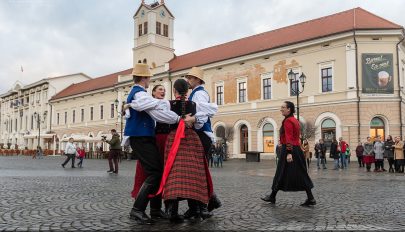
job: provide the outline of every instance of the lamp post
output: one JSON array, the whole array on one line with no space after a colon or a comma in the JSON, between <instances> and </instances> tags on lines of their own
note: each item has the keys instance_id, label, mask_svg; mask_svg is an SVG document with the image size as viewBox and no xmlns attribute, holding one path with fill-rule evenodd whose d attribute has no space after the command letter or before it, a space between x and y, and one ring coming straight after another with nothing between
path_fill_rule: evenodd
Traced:
<instances>
[{"instance_id":1,"label":"lamp post","mask_svg":"<svg viewBox=\"0 0 405 232\"><path fill-rule=\"evenodd\" d=\"M120 135L121 137L120 138L122 143L123 137L123 116L122 112L123 106L125 103L125 101L122 101L122 104L121 111L118 110L119 101L117 98L114 102L116 112L118 113L118 117L120 118Z\"/></svg>"},{"instance_id":2,"label":"lamp post","mask_svg":"<svg viewBox=\"0 0 405 232\"><path fill-rule=\"evenodd\" d=\"M288 74L288 77L290 81L290 83L291 93L295 94L297 98L297 102L296 106L297 110L297 118L300 123L299 112L299 96L304 90L305 83L306 81L306 77L304 73L301 73L301 74L298 79L297 76L299 74L297 74L292 71L292 69L291 68ZM300 92L299 87L299 82L301 82L302 89ZM293 82L295 85L295 91L293 87L293 86Z\"/></svg>"},{"instance_id":3,"label":"lamp post","mask_svg":"<svg viewBox=\"0 0 405 232\"><path fill-rule=\"evenodd\" d=\"M36 112L34 112L34 116L37 122L38 128L38 148L40 145L40 134L41 126L41 122L44 123L45 121L45 119L47 115L47 111L44 111L42 117L40 116L42 115Z\"/></svg>"}]
</instances>

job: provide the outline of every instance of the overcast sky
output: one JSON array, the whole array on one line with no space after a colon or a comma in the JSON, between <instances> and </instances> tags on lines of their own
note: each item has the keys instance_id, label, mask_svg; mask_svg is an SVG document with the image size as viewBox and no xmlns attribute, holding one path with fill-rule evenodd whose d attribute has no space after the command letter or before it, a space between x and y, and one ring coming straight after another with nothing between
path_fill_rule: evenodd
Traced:
<instances>
[{"instance_id":1,"label":"overcast sky","mask_svg":"<svg viewBox=\"0 0 405 232\"><path fill-rule=\"evenodd\" d=\"M56 76L82 72L94 78L100 76L131 68L132 64L133 30L133 15L140 4L141 0L0 0L0 94L8 90L17 79L25 85L46 77ZM350 0L311 0L305 1L293 0L165 0L167 6L175 17L174 40L175 53L179 55L221 43L335 13L357 7L361 7L371 12L398 24L405 25L405 17L403 13L405 6L405 1L401 0L370 1ZM151 3L155 0L146 0L145 3Z\"/></svg>"}]
</instances>

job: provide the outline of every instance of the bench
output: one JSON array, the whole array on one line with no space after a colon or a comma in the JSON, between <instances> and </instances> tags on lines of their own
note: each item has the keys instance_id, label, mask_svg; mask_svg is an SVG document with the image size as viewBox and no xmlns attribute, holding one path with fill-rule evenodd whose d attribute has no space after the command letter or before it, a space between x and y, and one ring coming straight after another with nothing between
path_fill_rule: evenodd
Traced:
<instances>
[{"instance_id":1,"label":"bench","mask_svg":"<svg viewBox=\"0 0 405 232\"><path fill-rule=\"evenodd\" d=\"M255 151L247 151L245 152L246 156L246 162L260 162L260 154L263 152Z\"/></svg>"}]
</instances>

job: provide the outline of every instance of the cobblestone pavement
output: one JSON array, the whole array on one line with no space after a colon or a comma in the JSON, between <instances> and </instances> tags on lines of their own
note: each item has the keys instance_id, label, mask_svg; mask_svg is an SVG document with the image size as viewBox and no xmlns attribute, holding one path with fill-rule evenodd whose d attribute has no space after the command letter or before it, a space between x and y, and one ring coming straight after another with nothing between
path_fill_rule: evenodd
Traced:
<instances>
[{"instance_id":1,"label":"cobblestone pavement","mask_svg":"<svg viewBox=\"0 0 405 232\"><path fill-rule=\"evenodd\" d=\"M107 174L107 160L85 160L83 167L74 169L68 168L63 169L60 165L64 157L49 157L39 160L33 160L28 157L0 157L0 231L47 230L145 230L149 231L172 230L352 230L405 230L405 178L404 174L378 173L366 173L364 169L360 169L353 162L349 170L331 171L332 161L328 162L329 169L317 171L314 161L310 173L315 185L314 194L318 204L312 208L299 207L306 197L305 192L291 193L280 192L274 207L258 199L269 190L275 169L275 162L269 160L258 163L247 163L243 160L226 161L223 168L213 168L212 172L216 191L223 203L223 207L215 211L215 216L204 221L187 221L183 224L173 225L164 220L153 226L139 226L128 218L133 201L129 194L132 188L135 161L122 161L119 175ZM180 211L184 213L186 203L182 201Z\"/></svg>"}]
</instances>

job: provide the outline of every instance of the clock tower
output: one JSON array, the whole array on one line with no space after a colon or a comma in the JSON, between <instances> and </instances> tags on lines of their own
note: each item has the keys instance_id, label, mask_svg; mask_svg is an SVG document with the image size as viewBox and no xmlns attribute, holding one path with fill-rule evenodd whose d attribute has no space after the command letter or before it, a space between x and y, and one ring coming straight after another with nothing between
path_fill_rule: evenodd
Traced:
<instances>
[{"instance_id":1,"label":"clock tower","mask_svg":"<svg viewBox=\"0 0 405 232\"><path fill-rule=\"evenodd\" d=\"M142 0L140 7L137 10L134 16L134 37L133 60L134 65L137 63L147 63L152 69L162 67L174 57L173 38L173 33L174 17L166 6L164 0L150 4L146 3Z\"/></svg>"}]
</instances>

